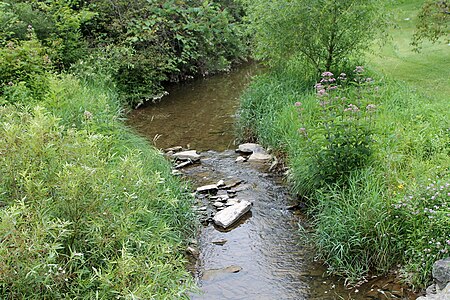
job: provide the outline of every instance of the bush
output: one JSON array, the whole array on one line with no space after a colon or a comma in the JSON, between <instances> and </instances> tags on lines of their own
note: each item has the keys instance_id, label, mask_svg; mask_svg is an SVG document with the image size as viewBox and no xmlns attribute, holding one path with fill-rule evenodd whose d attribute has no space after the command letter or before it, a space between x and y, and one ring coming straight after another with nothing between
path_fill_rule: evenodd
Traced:
<instances>
[{"instance_id":1,"label":"bush","mask_svg":"<svg viewBox=\"0 0 450 300\"><path fill-rule=\"evenodd\" d=\"M51 65L49 58L41 44L36 39L32 28L30 28L29 40L18 42L11 41L5 46L0 49L0 59L2 62L0 65L0 95L3 99L2 101L11 103L16 102L19 98L21 102L33 101L30 99L41 100L48 90L49 83L48 78Z\"/></svg>"},{"instance_id":2,"label":"bush","mask_svg":"<svg viewBox=\"0 0 450 300\"><path fill-rule=\"evenodd\" d=\"M301 190L296 190L304 195L331 184L345 185L351 172L362 168L370 163L373 149L373 140L372 135L374 114L377 107L374 102L373 85L373 79L364 77L363 68L359 66L354 70L355 80L350 80L344 72L337 78L330 72L323 72L321 81L315 85L316 91L316 102L314 108L316 112L307 111L304 115L301 101L297 101L295 105L299 115L301 126L298 130L299 139L303 140L302 148L304 157L303 164L300 168L306 168L301 173L306 178L296 178L300 182Z\"/></svg>"},{"instance_id":3,"label":"bush","mask_svg":"<svg viewBox=\"0 0 450 300\"><path fill-rule=\"evenodd\" d=\"M7 276L1 278L0 295L14 298L80 298L84 299L126 297L177 299L187 298L187 290L192 283L183 258L184 240L191 232L191 201L180 182L170 176L170 166L158 152L126 131L117 119L117 97L109 97L113 92L103 92L101 83L95 87L84 86L74 78L64 76L59 79L52 79L51 90L43 103L50 108L37 107L33 108L6 106L0 107L0 201L4 207L1 212L0 247L2 258L0 274ZM20 266L14 276L8 275Z\"/></svg>"}]
</instances>

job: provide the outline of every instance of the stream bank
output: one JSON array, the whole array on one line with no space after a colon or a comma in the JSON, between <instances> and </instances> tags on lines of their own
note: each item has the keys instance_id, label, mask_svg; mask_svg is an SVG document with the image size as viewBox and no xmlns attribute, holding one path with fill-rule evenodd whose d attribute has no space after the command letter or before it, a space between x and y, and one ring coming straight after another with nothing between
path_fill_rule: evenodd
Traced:
<instances>
[{"instance_id":1,"label":"stream bank","mask_svg":"<svg viewBox=\"0 0 450 300\"><path fill-rule=\"evenodd\" d=\"M297 200L290 195L282 178L268 172L271 163L235 162L239 154L235 153L233 126L239 95L257 68L250 65L230 73L187 83L174 87L161 102L133 112L130 117L129 125L148 138L160 149L180 144L187 148L200 150L200 160L195 164L185 167L180 167L178 171L197 187L216 183L222 179L226 184L237 182L234 198L251 201L254 207L230 230L223 230L209 222L209 212L214 212L213 204L207 196L200 196L196 208L207 207L198 214L204 222L197 241L198 254L197 267L194 272L201 292L190 295L192 299L403 299L416 299L392 278L373 278L359 288L347 289L338 278L324 276L325 268L315 260L311 246L299 240L298 225L307 223L306 217L298 211L293 211L287 208L297 204ZM220 190L216 193L230 194L227 190Z\"/></svg>"}]
</instances>

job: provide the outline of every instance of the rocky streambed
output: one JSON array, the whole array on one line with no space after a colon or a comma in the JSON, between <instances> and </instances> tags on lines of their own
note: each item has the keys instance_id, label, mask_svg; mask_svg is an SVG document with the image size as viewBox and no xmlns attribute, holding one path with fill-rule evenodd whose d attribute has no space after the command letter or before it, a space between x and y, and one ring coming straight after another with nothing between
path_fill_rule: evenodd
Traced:
<instances>
[{"instance_id":1,"label":"rocky streambed","mask_svg":"<svg viewBox=\"0 0 450 300\"><path fill-rule=\"evenodd\" d=\"M246 144L240 146L237 151L227 150L222 152L208 151L202 153L181 151L181 147L169 149L168 154L175 162L174 173L188 178L194 184L193 191L196 195L197 203L195 207L202 225L197 242L190 246L187 251L197 260L193 272L201 291L191 295L191 299L349 299L414 299L415 297L390 278L374 278L357 288L347 289L338 278L324 276L325 270L322 265L314 260L314 253L311 246L299 238L298 225L308 226L307 218L299 211L294 209L298 203L288 192L281 177L271 172L277 162L276 158L272 156L259 145ZM229 222L224 224L220 216L229 211L226 218Z\"/></svg>"}]
</instances>

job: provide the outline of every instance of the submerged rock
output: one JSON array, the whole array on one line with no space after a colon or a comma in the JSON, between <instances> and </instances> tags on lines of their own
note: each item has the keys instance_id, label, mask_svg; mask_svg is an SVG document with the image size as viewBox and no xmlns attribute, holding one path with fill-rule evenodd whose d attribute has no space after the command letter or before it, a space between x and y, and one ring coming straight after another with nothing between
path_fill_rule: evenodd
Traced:
<instances>
[{"instance_id":1,"label":"submerged rock","mask_svg":"<svg viewBox=\"0 0 450 300\"><path fill-rule=\"evenodd\" d=\"M201 155L197 154L196 150L187 150L189 151L184 151L173 154L173 158L174 157L179 160L187 160L196 161L200 160Z\"/></svg>"},{"instance_id":2,"label":"submerged rock","mask_svg":"<svg viewBox=\"0 0 450 300\"><path fill-rule=\"evenodd\" d=\"M219 269L215 269L205 270L202 277L203 280L209 280L217 276L224 274L237 273L241 271L242 269L242 267L234 265Z\"/></svg>"},{"instance_id":3,"label":"submerged rock","mask_svg":"<svg viewBox=\"0 0 450 300\"><path fill-rule=\"evenodd\" d=\"M252 204L249 202L244 200L240 202L226 208L219 212L214 216L213 220L215 224L224 228L225 229L229 227L237 221L247 212L251 209Z\"/></svg>"},{"instance_id":4,"label":"submerged rock","mask_svg":"<svg viewBox=\"0 0 450 300\"><path fill-rule=\"evenodd\" d=\"M227 241L227 240L222 238L222 239L215 240L211 242L213 244L223 246Z\"/></svg>"}]
</instances>

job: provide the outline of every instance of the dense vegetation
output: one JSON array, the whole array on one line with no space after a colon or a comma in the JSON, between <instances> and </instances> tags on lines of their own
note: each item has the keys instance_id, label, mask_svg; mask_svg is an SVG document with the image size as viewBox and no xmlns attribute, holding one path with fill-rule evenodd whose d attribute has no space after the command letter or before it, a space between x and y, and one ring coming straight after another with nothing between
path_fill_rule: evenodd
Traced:
<instances>
[{"instance_id":1,"label":"dense vegetation","mask_svg":"<svg viewBox=\"0 0 450 300\"><path fill-rule=\"evenodd\" d=\"M23 1L8 0L0 3L0 44L3 50L1 59L11 59L4 67L11 67L14 58L16 67L20 65L19 61L34 59L19 70L3 70L0 80L1 89L10 84L18 85L20 81L27 82L28 88L31 84L28 79L45 66L52 66L53 70L71 70L84 76L94 76L101 71L109 73L122 99L133 105L157 96L162 90L162 83L168 81L176 81L190 76L227 69L233 61L245 56L244 32L242 26L242 8L232 1L201 1L197 0L181 1L168 0L158 1L106 1L102 0L82 1ZM30 51L36 54L31 58L27 56ZM24 70L32 66L36 69ZM38 61L38 56L45 60Z\"/></svg>"},{"instance_id":2,"label":"dense vegetation","mask_svg":"<svg viewBox=\"0 0 450 300\"><path fill-rule=\"evenodd\" d=\"M157 151L128 131L122 123L124 106L152 99L160 93L164 82L179 80L190 76L226 69L245 54L246 47L241 26L242 8L232 1L120 1L64 1L4 0L0 5L0 299L186 299L194 284L186 269L184 253L187 239L194 231L191 199L184 184L172 177L169 165Z\"/></svg>"},{"instance_id":3,"label":"dense vegetation","mask_svg":"<svg viewBox=\"0 0 450 300\"><path fill-rule=\"evenodd\" d=\"M256 139L286 155L292 189L308 205L314 231L311 241L316 246L317 256L327 264L331 273L342 275L353 283L368 275L385 273L400 266L400 274L405 281L416 287L424 287L431 278L431 267L435 260L449 256L450 238L448 229L450 225L450 127L448 94L450 83L450 60L445 33L443 39L433 39L434 45L426 41L427 36L422 36L422 53L413 52L412 42L416 24L422 1L401 1L387 5L388 11L397 12L393 16L397 26L390 29L392 40L381 49L372 45L373 53L363 60L362 51L343 53L330 65L326 63L329 52L320 50L312 54L320 56L314 60L305 52L311 50L303 42L313 39L313 45L321 45L339 31L344 22L335 27L332 19L324 16L320 34L298 30L294 40L274 42L273 37L280 36L294 28L308 25L301 23L310 16L298 15L291 8L280 9L281 16L263 16L252 27L257 31L255 44L275 48L276 55L265 57L270 59L271 70L268 74L257 77L242 98L240 113L240 136L247 139ZM288 3L309 8L308 13L322 21L323 11L315 8L333 5L338 10L349 4L345 11L350 19L362 15L370 21L383 19L383 10L374 11L372 6L358 7L359 1L299 1ZM253 10L255 21L263 12L258 7L261 1L253 1L248 7ZM366 41L379 34L373 31L368 37L356 30L355 42L361 38ZM347 30L353 29L362 20L353 20ZM263 27L264 22L275 22L273 26ZM359 8L353 12L350 3ZM281 1L274 1L272 5L281 5ZM426 14L427 5L421 12ZM448 26L444 21L440 26ZM343 40L344 46L350 46Z\"/></svg>"},{"instance_id":4,"label":"dense vegetation","mask_svg":"<svg viewBox=\"0 0 450 300\"><path fill-rule=\"evenodd\" d=\"M0 265L0 295L6 299L62 299L161 298L181 299L186 296L186 291L192 283L184 264L183 252L186 238L192 234L191 200L183 193L183 186L171 177L169 165L156 150L128 132L118 120L120 104L116 94L100 82L95 85L86 84L71 76L51 76L49 80L49 91L39 104L32 107L21 103L21 94L17 95L15 106L0 106L0 200L2 207L0 211L0 252L2 259Z\"/></svg>"}]
</instances>

